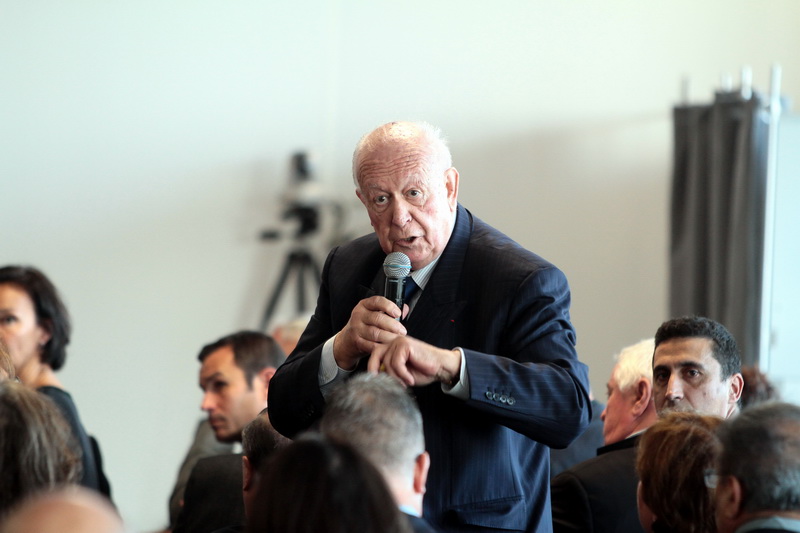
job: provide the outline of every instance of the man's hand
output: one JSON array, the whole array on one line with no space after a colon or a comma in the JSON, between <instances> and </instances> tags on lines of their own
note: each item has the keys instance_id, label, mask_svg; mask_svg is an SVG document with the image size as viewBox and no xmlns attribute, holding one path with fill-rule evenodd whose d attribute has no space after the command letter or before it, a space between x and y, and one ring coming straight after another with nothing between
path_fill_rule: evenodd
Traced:
<instances>
[{"instance_id":1,"label":"man's hand","mask_svg":"<svg viewBox=\"0 0 800 533\"><path fill-rule=\"evenodd\" d=\"M335 338L333 350L336 362L339 367L346 370L353 369L361 358L373 352L376 347L390 342L400 336L406 335L406 329L395 317L402 315L399 309L393 302L382 296L374 296L360 301L353 310L349 321ZM406 305L403 312L407 312Z\"/></svg>"},{"instance_id":2,"label":"man's hand","mask_svg":"<svg viewBox=\"0 0 800 533\"><path fill-rule=\"evenodd\" d=\"M437 381L452 385L457 379L460 373L461 365L461 356L459 350L450 350L439 348L407 336L398 336L389 343L376 345L372 351L368 366L370 372L384 371L388 374L394 376L407 386L423 386Z\"/></svg>"}]
</instances>

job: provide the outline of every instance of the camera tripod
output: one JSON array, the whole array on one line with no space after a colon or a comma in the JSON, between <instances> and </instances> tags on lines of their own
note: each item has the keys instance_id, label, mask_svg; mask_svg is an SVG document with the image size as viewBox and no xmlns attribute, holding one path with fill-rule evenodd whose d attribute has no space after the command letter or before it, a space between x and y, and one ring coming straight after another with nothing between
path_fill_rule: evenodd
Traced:
<instances>
[{"instance_id":1,"label":"camera tripod","mask_svg":"<svg viewBox=\"0 0 800 533\"><path fill-rule=\"evenodd\" d=\"M286 256L281 274L265 309L259 329L265 333L282 293L285 288L290 275L294 272L296 280L296 315L306 311L306 289L305 278L309 275L318 290L321 283L321 272L317 263L306 246L298 246Z\"/></svg>"}]
</instances>

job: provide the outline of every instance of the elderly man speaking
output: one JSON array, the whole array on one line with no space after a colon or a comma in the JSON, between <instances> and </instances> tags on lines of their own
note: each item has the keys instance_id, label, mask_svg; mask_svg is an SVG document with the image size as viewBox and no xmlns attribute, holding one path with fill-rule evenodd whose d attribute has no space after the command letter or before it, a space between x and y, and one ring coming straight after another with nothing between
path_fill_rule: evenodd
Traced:
<instances>
[{"instance_id":1,"label":"elderly man speaking","mask_svg":"<svg viewBox=\"0 0 800 533\"><path fill-rule=\"evenodd\" d=\"M352 160L357 195L366 209L375 232L333 249L326 259L316 310L295 350L273 378L269 392L271 421L277 430L290 437L312 425L321 416L329 388L357 371L383 371L411 387L420 407L431 465L422 511L427 520L442 531L551 531L549 496L549 447L565 447L586 428L591 416L587 370L576 356L574 331L569 318L570 291L563 272L478 219L457 202L459 176L439 130L425 123L393 122L380 127L360 139ZM400 300L386 298L387 278L396 275L381 268L387 253L404 253L410 264L410 277L401 284L419 289Z\"/></svg>"}]
</instances>

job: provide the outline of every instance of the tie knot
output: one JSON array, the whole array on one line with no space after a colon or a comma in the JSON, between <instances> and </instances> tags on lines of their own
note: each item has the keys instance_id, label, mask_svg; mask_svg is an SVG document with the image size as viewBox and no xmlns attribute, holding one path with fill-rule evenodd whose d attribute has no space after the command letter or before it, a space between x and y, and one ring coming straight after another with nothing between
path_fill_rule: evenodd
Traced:
<instances>
[{"instance_id":1,"label":"tie knot","mask_svg":"<svg viewBox=\"0 0 800 533\"><path fill-rule=\"evenodd\" d=\"M411 276L405 277L404 291L404 295L403 300L407 303L415 293L419 287L418 286Z\"/></svg>"}]
</instances>

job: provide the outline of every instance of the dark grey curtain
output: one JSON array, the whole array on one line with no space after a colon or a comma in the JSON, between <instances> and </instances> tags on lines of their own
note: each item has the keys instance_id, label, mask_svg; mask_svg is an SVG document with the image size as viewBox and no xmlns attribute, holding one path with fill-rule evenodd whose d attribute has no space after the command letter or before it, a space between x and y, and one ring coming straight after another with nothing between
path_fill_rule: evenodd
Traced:
<instances>
[{"instance_id":1,"label":"dark grey curtain","mask_svg":"<svg viewBox=\"0 0 800 533\"><path fill-rule=\"evenodd\" d=\"M741 350L744 365L758 363L764 220L769 116L765 100L757 94L744 100L738 93L718 93L713 104L704 106L683 106L674 108L674 168L671 203L670 278L670 316L703 315L724 324L736 338Z\"/></svg>"}]
</instances>

